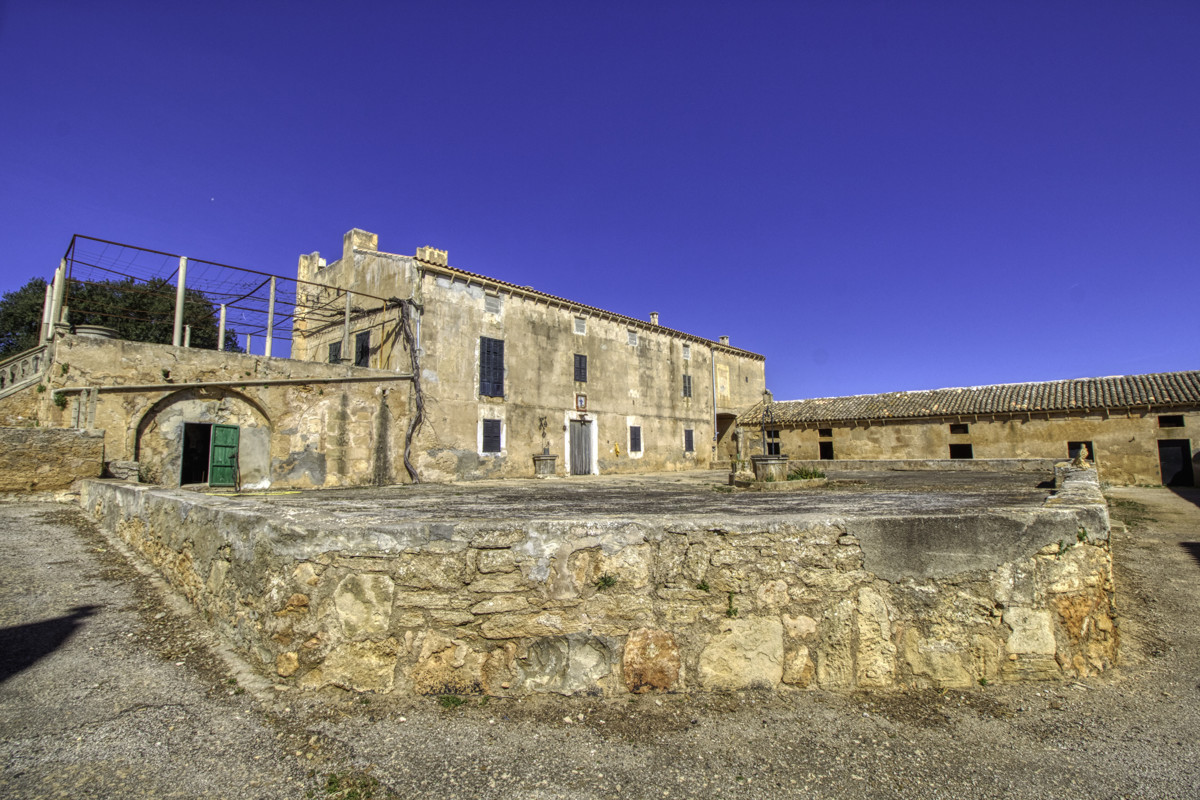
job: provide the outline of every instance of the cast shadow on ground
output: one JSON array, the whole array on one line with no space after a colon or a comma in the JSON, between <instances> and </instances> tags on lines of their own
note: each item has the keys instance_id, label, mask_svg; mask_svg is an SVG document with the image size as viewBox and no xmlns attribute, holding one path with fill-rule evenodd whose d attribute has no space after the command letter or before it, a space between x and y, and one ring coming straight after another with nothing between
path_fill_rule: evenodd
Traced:
<instances>
[{"instance_id":1,"label":"cast shadow on ground","mask_svg":"<svg viewBox=\"0 0 1200 800\"><path fill-rule=\"evenodd\" d=\"M1200 542L1192 541L1185 542L1180 542L1180 546L1200 565Z\"/></svg>"},{"instance_id":2,"label":"cast shadow on ground","mask_svg":"<svg viewBox=\"0 0 1200 800\"><path fill-rule=\"evenodd\" d=\"M101 606L87 605L74 607L69 614L39 622L13 626L0 629L0 684L36 663L62 646L83 625L83 621L97 612Z\"/></svg>"},{"instance_id":3,"label":"cast shadow on ground","mask_svg":"<svg viewBox=\"0 0 1200 800\"><path fill-rule=\"evenodd\" d=\"M1181 498L1186 500L1200 507L1200 487L1167 486L1167 488Z\"/></svg>"}]
</instances>

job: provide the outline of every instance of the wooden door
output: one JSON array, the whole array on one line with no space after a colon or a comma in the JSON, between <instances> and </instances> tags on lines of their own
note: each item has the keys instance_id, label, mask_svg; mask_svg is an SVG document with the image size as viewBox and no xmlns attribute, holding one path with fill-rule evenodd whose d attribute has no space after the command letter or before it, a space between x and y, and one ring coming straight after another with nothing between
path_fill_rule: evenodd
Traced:
<instances>
[{"instance_id":1,"label":"wooden door","mask_svg":"<svg viewBox=\"0 0 1200 800\"><path fill-rule=\"evenodd\" d=\"M209 486L236 486L238 482L238 458L239 428L235 426L213 424L212 430L209 476Z\"/></svg>"},{"instance_id":2,"label":"wooden door","mask_svg":"<svg viewBox=\"0 0 1200 800\"><path fill-rule=\"evenodd\" d=\"M570 420L571 475L582 475L591 474L590 431L590 425L587 421Z\"/></svg>"}]
</instances>

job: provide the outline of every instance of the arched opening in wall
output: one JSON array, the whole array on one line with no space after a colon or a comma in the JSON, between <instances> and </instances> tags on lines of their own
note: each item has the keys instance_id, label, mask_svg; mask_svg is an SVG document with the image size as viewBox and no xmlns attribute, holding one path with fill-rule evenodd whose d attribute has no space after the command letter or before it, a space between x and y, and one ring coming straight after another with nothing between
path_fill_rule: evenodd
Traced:
<instances>
[{"instance_id":1,"label":"arched opening in wall","mask_svg":"<svg viewBox=\"0 0 1200 800\"><path fill-rule=\"evenodd\" d=\"M264 487L270 483L270 454L271 422L265 410L254 400L238 392L220 388L183 389L160 399L142 417L137 426L135 451L141 477L146 482L172 486L195 484L214 486L249 486Z\"/></svg>"}]
</instances>

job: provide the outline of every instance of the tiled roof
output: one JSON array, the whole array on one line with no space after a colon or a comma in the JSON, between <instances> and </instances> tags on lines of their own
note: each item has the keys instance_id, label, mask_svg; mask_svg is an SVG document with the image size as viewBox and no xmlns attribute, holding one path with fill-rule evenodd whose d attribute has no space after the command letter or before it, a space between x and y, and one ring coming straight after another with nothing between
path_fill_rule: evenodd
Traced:
<instances>
[{"instance_id":1,"label":"tiled roof","mask_svg":"<svg viewBox=\"0 0 1200 800\"><path fill-rule=\"evenodd\" d=\"M1200 406L1200 371L1189 371L985 386L797 400L770 403L769 421L783 423L813 423L838 421L935 418L974 415L1041 413L1077 410L1121 409L1189 405ZM738 418L742 424L761 424L765 404L760 402Z\"/></svg>"}]
</instances>

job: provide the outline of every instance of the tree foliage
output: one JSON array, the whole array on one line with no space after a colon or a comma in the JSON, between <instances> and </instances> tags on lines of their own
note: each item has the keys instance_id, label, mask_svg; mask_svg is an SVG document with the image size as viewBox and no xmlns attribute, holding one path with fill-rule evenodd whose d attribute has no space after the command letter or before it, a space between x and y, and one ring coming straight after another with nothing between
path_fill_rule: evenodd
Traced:
<instances>
[{"instance_id":1,"label":"tree foliage","mask_svg":"<svg viewBox=\"0 0 1200 800\"><path fill-rule=\"evenodd\" d=\"M126 279L118 281L85 282L71 281L65 301L71 325L100 325L115 329L120 338L142 342L170 344L173 338L175 302L175 287L163 278L142 282ZM14 354L37 345L46 283L35 278L19 289L0 298L0 357ZM183 323L191 327L191 347L215 350L219 327L216 307L202 292L188 289L185 294ZM224 344L226 350L238 350L236 332L227 329Z\"/></svg>"}]
</instances>

